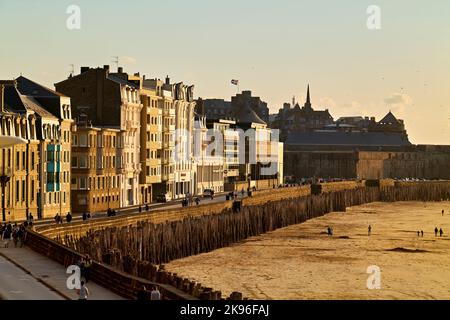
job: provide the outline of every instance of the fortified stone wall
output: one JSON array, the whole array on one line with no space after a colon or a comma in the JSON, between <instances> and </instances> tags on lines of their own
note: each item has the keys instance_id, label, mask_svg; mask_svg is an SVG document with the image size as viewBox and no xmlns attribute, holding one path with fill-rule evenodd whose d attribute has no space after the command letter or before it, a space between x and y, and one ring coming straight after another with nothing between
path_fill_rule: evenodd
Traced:
<instances>
[{"instance_id":1,"label":"fortified stone wall","mask_svg":"<svg viewBox=\"0 0 450 320\"><path fill-rule=\"evenodd\" d=\"M285 176L294 176L297 178L308 178L312 177L356 179L364 180L368 179L405 178L415 178L432 180L441 179L450 179L450 152L445 148L437 146L422 146L422 148L417 147L411 151L395 152L362 151L358 152L346 151L287 151L285 154Z\"/></svg>"}]
</instances>

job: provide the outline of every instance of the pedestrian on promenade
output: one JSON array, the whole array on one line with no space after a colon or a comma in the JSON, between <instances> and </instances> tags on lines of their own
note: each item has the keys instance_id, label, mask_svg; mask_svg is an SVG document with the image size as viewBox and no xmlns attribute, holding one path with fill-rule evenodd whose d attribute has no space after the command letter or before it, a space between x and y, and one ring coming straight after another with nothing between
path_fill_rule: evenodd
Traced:
<instances>
[{"instance_id":1,"label":"pedestrian on promenade","mask_svg":"<svg viewBox=\"0 0 450 320\"><path fill-rule=\"evenodd\" d=\"M87 214L85 211L82 216L82 220L85 221L87 220Z\"/></svg>"},{"instance_id":2,"label":"pedestrian on promenade","mask_svg":"<svg viewBox=\"0 0 450 320\"><path fill-rule=\"evenodd\" d=\"M197 206L198 206L200 202L200 198L198 197L196 197L195 201Z\"/></svg>"},{"instance_id":3,"label":"pedestrian on promenade","mask_svg":"<svg viewBox=\"0 0 450 320\"><path fill-rule=\"evenodd\" d=\"M442 216L444 216L444 210L442 210Z\"/></svg>"},{"instance_id":4,"label":"pedestrian on promenade","mask_svg":"<svg viewBox=\"0 0 450 320\"><path fill-rule=\"evenodd\" d=\"M439 231L437 227L436 227L434 231L435 232L435 236L436 238L438 234L438 230Z\"/></svg>"},{"instance_id":5,"label":"pedestrian on promenade","mask_svg":"<svg viewBox=\"0 0 450 320\"><path fill-rule=\"evenodd\" d=\"M12 235L14 246L16 248L17 248L18 240L18 229L16 225L13 230Z\"/></svg>"},{"instance_id":6,"label":"pedestrian on promenade","mask_svg":"<svg viewBox=\"0 0 450 320\"><path fill-rule=\"evenodd\" d=\"M368 236L372 236L371 235L372 228L370 224L368 227Z\"/></svg>"},{"instance_id":7,"label":"pedestrian on promenade","mask_svg":"<svg viewBox=\"0 0 450 320\"><path fill-rule=\"evenodd\" d=\"M417 236L420 237L420 231L417 231Z\"/></svg>"},{"instance_id":8,"label":"pedestrian on promenade","mask_svg":"<svg viewBox=\"0 0 450 320\"><path fill-rule=\"evenodd\" d=\"M156 286L153 286L152 288L151 295L150 293L151 300L161 300L161 296L160 292Z\"/></svg>"},{"instance_id":9,"label":"pedestrian on promenade","mask_svg":"<svg viewBox=\"0 0 450 320\"><path fill-rule=\"evenodd\" d=\"M145 285L142 285L141 289L138 291L137 296L137 300L144 300L142 301L148 300L149 296L149 293L146 288Z\"/></svg>"},{"instance_id":10,"label":"pedestrian on promenade","mask_svg":"<svg viewBox=\"0 0 450 320\"><path fill-rule=\"evenodd\" d=\"M439 233L441 238L443 236L443 232L444 233L442 228L440 228Z\"/></svg>"},{"instance_id":11,"label":"pedestrian on promenade","mask_svg":"<svg viewBox=\"0 0 450 320\"><path fill-rule=\"evenodd\" d=\"M148 213L149 209L149 205L147 203L145 206L145 209Z\"/></svg>"},{"instance_id":12,"label":"pedestrian on promenade","mask_svg":"<svg viewBox=\"0 0 450 320\"><path fill-rule=\"evenodd\" d=\"M5 227L2 234L2 239L4 242L4 247L7 248L9 247L9 243L11 238L11 234L9 228L7 227Z\"/></svg>"},{"instance_id":13,"label":"pedestrian on promenade","mask_svg":"<svg viewBox=\"0 0 450 320\"><path fill-rule=\"evenodd\" d=\"M30 228L33 224L34 218L32 213L31 212L29 218L29 222Z\"/></svg>"},{"instance_id":14,"label":"pedestrian on promenade","mask_svg":"<svg viewBox=\"0 0 450 320\"><path fill-rule=\"evenodd\" d=\"M69 223L72 221L72 216L69 211L66 216L66 220L68 224Z\"/></svg>"},{"instance_id":15,"label":"pedestrian on promenade","mask_svg":"<svg viewBox=\"0 0 450 320\"><path fill-rule=\"evenodd\" d=\"M87 300L89 295L90 295L89 289L86 286L84 281L81 281L81 285L80 289L77 290L77 294L79 295L79 300Z\"/></svg>"},{"instance_id":16,"label":"pedestrian on promenade","mask_svg":"<svg viewBox=\"0 0 450 320\"><path fill-rule=\"evenodd\" d=\"M421 230L421 235L422 239L424 236L424 232L425 231Z\"/></svg>"},{"instance_id":17,"label":"pedestrian on promenade","mask_svg":"<svg viewBox=\"0 0 450 320\"><path fill-rule=\"evenodd\" d=\"M18 235L18 240L20 244L20 248L22 248L24 244L25 236L25 228L22 224L17 231Z\"/></svg>"},{"instance_id":18,"label":"pedestrian on promenade","mask_svg":"<svg viewBox=\"0 0 450 320\"><path fill-rule=\"evenodd\" d=\"M140 214L142 211L142 207L143 206L139 205L139 210L138 208Z\"/></svg>"},{"instance_id":19,"label":"pedestrian on promenade","mask_svg":"<svg viewBox=\"0 0 450 320\"><path fill-rule=\"evenodd\" d=\"M84 278L87 284L89 282L91 273L92 261L91 257L88 255L86 255L86 258L84 264Z\"/></svg>"}]
</instances>

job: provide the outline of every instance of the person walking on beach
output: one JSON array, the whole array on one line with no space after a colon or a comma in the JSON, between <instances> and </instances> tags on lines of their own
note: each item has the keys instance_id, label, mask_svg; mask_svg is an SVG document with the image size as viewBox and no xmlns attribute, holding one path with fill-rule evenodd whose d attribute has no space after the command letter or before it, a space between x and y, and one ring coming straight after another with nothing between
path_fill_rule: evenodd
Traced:
<instances>
[{"instance_id":1,"label":"person walking on beach","mask_svg":"<svg viewBox=\"0 0 450 320\"><path fill-rule=\"evenodd\" d=\"M438 232L438 228L436 227L434 231L435 231L435 237L437 237Z\"/></svg>"},{"instance_id":2,"label":"person walking on beach","mask_svg":"<svg viewBox=\"0 0 450 320\"><path fill-rule=\"evenodd\" d=\"M442 216L444 216L444 210L442 210Z\"/></svg>"},{"instance_id":3,"label":"person walking on beach","mask_svg":"<svg viewBox=\"0 0 450 320\"><path fill-rule=\"evenodd\" d=\"M371 235L372 228L370 224L368 227L368 236L372 236Z\"/></svg>"},{"instance_id":4,"label":"person walking on beach","mask_svg":"<svg viewBox=\"0 0 450 320\"><path fill-rule=\"evenodd\" d=\"M420 231L417 231L417 236L420 237Z\"/></svg>"},{"instance_id":5,"label":"person walking on beach","mask_svg":"<svg viewBox=\"0 0 450 320\"><path fill-rule=\"evenodd\" d=\"M421 231L421 237L423 238L424 237L424 233L422 229Z\"/></svg>"},{"instance_id":6,"label":"person walking on beach","mask_svg":"<svg viewBox=\"0 0 450 320\"><path fill-rule=\"evenodd\" d=\"M90 295L89 289L86 287L84 281L81 281L81 286L79 290L77 290L77 294L79 295L79 300L87 300L89 295Z\"/></svg>"},{"instance_id":7,"label":"person walking on beach","mask_svg":"<svg viewBox=\"0 0 450 320\"><path fill-rule=\"evenodd\" d=\"M440 228L439 233L441 238L443 236L443 232L444 233L442 228Z\"/></svg>"},{"instance_id":8,"label":"person walking on beach","mask_svg":"<svg viewBox=\"0 0 450 320\"><path fill-rule=\"evenodd\" d=\"M150 299L153 300L161 300L161 296L160 292L156 286L153 286L152 289L150 296Z\"/></svg>"}]
</instances>

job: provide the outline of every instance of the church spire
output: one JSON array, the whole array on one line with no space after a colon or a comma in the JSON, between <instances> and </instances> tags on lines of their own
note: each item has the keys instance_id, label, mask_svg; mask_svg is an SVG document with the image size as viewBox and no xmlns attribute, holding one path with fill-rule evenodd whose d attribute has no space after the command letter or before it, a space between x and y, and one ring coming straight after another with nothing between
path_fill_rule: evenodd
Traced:
<instances>
[{"instance_id":1,"label":"church spire","mask_svg":"<svg viewBox=\"0 0 450 320\"><path fill-rule=\"evenodd\" d=\"M304 107L307 108L311 109L310 93L310 88L308 83L307 92L307 97L306 102Z\"/></svg>"}]
</instances>

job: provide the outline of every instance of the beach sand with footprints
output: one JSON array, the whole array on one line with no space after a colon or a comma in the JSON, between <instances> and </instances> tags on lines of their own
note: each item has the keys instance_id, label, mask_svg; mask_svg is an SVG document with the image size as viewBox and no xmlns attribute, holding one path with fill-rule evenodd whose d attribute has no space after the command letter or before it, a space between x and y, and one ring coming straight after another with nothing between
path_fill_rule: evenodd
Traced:
<instances>
[{"instance_id":1,"label":"beach sand with footprints","mask_svg":"<svg viewBox=\"0 0 450 320\"><path fill-rule=\"evenodd\" d=\"M397 203L375 203L349 208L346 213L331 213L325 216L249 239L234 246L174 261L166 265L167 270L201 283L205 286L222 291L224 297L235 291L242 292L244 297L253 299L450 299L450 202L434 203L412 202L399 202ZM367 289L367 267L375 265L381 269L381 288L372 290ZM444 232L444 237L435 237L434 232L435 227L442 228ZM333 227L334 233L331 237L327 235L327 226ZM423 238L416 235L419 230L425 231ZM372 225L372 236L368 235L368 225ZM445 209L445 216L441 215L441 209Z\"/></svg>"}]
</instances>

